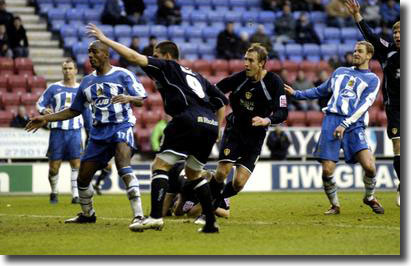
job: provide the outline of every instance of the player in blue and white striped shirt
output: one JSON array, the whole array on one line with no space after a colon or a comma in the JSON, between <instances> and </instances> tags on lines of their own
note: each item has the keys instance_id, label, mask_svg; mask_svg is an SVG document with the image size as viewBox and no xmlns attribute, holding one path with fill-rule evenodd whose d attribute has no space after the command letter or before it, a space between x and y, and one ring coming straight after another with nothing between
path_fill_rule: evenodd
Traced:
<instances>
[{"instance_id":1,"label":"player in blue and white striped shirt","mask_svg":"<svg viewBox=\"0 0 411 266\"><path fill-rule=\"evenodd\" d=\"M290 86L285 85L286 92L299 100L320 98L332 95L327 105L323 110L325 114L322 126L321 135L316 148L314 155L321 163L323 168L323 178L324 188L332 207L324 214L329 215L340 213L340 204L338 199L336 183L333 174L339 158L340 149L344 149L344 156L347 163L360 163L365 172L364 180L365 188L365 195L363 202L371 207L374 212L378 214L384 214L384 209L374 196L376 181L375 177L376 173L376 169L374 160L365 137L364 130L368 123L368 110L375 100L377 95L380 84L379 78L369 70L369 63L374 53L374 48L371 43L364 41L359 41L355 46L353 57L353 68L343 67L339 68L332 74L331 78L319 86L305 91L295 91Z\"/></svg>"},{"instance_id":2,"label":"player in blue and white striped shirt","mask_svg":"<svg viewBox=\"0 0 411 266\"><path fill-rule=\"evenodd\" d=\"M81 115L68 120L53 122L49 125L51 129L49 140L49 145L47 155L49 159L49 180L51 188L50 203L58 203L58 196L57 184L59 179L58 175L62 160L69 160L72 171L71 176L72 203L79 203L77 184L77 179L80 162L80 155L83 150L81 138L81 129L83 126L83 119ZM43 93L36 104L37 110L42 114L48 114L55 113L70 107L76 95L79 85L76 81L77 67L74 61L69 58L62 63L63 80L59 82L51 84ZM85 110L87 118L88 110Z\"/></svg>"},{"instance_id":3,"label":"player in blue and white striped shirt","mask_svg":"<svg viewBox=\"0 0 411 266\"><path fill-rule=\"evenodd\" d=\"M130 165L130 160L136 148L133 133L133 127L136 121L130 105L142 106L146 93L141 83L134 74L127 70L122 68L111 66L109 60L109 48L99 41L94 41L89 46L88 53L91 65L96 71L83 78L73 104L68 108L60 112L48 115L35 117L26 127L26 131L33 131L49 122L65 120L78 116L86 108L90 105L92 111L93 125L90 131L88 144L81 160L78 181L78 187L82 212L75 217L64 221L68 223L96 223L96 218L92 198L94 193L91 182L95 172L105 167L110 159L114 156L119 175L126 185L128 198L129 198L133 214L132 224L139 223L143 218L143 213L138 180L135 176Z\"/></svg>"}]
</instances>

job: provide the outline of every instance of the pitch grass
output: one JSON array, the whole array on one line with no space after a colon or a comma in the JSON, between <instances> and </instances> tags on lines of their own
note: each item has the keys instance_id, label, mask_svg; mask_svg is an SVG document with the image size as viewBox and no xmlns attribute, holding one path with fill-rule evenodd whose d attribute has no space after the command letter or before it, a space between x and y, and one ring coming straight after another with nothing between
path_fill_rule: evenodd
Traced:
<instances>
[{"instance_id":1,"label":"pitch grass","mask_svg":"<svg viewBox=\"0 0 411 266\"><path fill-rule=\"evenodd\" d=\"M142 233L129 232L128 226L131 220L131 213L126 195L104 195L95 197L95 207L97 214L97 223L81 225L64 224L64 219L72 217L79 212L81 206L70 204L71 196L61 195L59 204L51 206L48 202L48 195L34 196L14 196L6 195L0 196L0 254L10 255L31 254L70 254L117 255L126 254L137 255L208 254L260 255L303 255L320 254L350 255L385 254L400 255L400 209L395 204L395 192L379 192L378 196L385 208L385 215L375 215L369 207L362 204L362 192L339 192L342 205L342 213L337 216L326 216L322 213L329 207L323 192L273 192L271 193L241 193L231 200L231 217L227 219L219 219L220 234L205 235L197 233L198 225L193 224L191 219L166 218L163 231L148 230ZM144 213L149 214L149 194L143 194Z\"/></svg>"}]
</instances>

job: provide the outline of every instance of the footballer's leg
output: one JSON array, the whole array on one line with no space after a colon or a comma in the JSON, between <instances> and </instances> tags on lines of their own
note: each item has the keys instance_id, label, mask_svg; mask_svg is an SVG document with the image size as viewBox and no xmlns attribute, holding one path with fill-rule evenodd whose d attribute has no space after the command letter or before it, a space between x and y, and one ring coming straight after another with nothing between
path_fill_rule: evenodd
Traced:
<instances>
[{"instance_id":1,"label":"footballer's leg","mask_svg":"<svg viewBox=\"0 0 411 266\"><path fill-rule=\"evenodd\" d=\"M222 199L231 197L237 195L244 187L251 175L251 171L249 169L242 165L237 165L233 180L227 183L225 187L221 196Z\"/></svg>"},{"instance_id":2,"label":"footballer's leg","mask_svg":"<svg viewBox=\"0 0 411 266\"><path fill-rule=\"evenodd\" d=\"M139 188L139 182L134 173L130 165L130 160L132 156L132 151L129 145L125 142L121 142L116 144L115 158L115 162L118 170L118 174L125 184L126 186L127 194L133 214L133 219L131 224L140 222L143 218L143 211L142 207L141 196Z\"/></svg>"},{"instance_id":3,"label":"footballer's leg","mask_svg":"<svg viewBox=\"0 0 411 266\"><path fill-rule=\"evenodd\" d=\"M93 186L94 190L96 191L97 195L102 195L101 189L100 185L102 181L106 179L110 179L112 172L112 170L111 163L107 163L109 164L103 169L102 169L100 174L97 178L95 183Z\"/></svg>"},{"instance_id":4,"label":"footballer's leg","mask_svg":"<svg viewBox=\"0 0 411 266\"><path fill-rule=\"evenodd\" d=\"M356 155L356 159L361 165L365 173L363 180L365 188L365 193L363 201L366 205L370 206L373 211L378 214L384 214L384 209L382 206L374 196L375 192L376 180L375 175L376 177L376 169L375 162L371 153L369 149L365 149L360 151Z\"/></svg>"},{"instance_id":5,"label":"footballer's leg","mask_svg":"<svg viewBox=\"0 0 411 266\"><path fill-rule=\"evenodd\" d=\"M92 178L96 172L101 168L101 163L96 161L81 161L79 171L78 180L78 186L80 203L82 211L77 216L72 218L65 221L65 223L95 223L96 221L95 211L93 207L93 201L92 197L94 192L91 183Z\"/></svg>"},{"instance_id":6,"label":"footballer's leg","mask_svg":"<svg viewBox=\"0 0 411 266\"><path fill-rule=\"evenodd\" d=\"M336 165L337 164L333 161L329 160L322 160L321 162L323 170L322 175L324 190L331 205L330 209L323 214L328 215L332 215L339 214L340 212L340 205L337 193L337 189L336 182L334 177L334 173Z\"/></svg>"},{"instance_id":7,"label":"footballer's leg","mask_svg":"<svg viewBox=\"0 0 411 266\"><path fill-rule=\"evenodd\" d=\"M394 163L393 163L395 171L400 182L400 138L393 138L392 140L393 144L394 156ZM397 206L400 206L400 183L398 184L397 193L397 197L396 202Z\"/></svg>"},{"instance_id":8,"label":"footballer's leg","mask_svg":"<svg viewBox=\"0 0 411 266\"><path fill-rule=\"evenodd\" d=\"M71 170L71 181L72 199L72 203L74 204L78 204L79 202L78 186L77 182L79 169L80 165L80 159L75 159L68 161L70 162Z\"/></svg>"},{"instance_id":9,"label":"footballer's leg","mask_svg":"<svg viewBox=\"0 0 411 266\"><path fill-rule=\"evenodd\" d=\"M213 205L215 209L219 206L221 200L223 199L222 194L225 189L226 186L224 182L231 171L234 165L234 162L230 161L219 161L217 167L216 171L213 177L210 181L210 189L212 194L212 198L214 199Z\"/></svg>"},{"instance_id":10,"label":"footballer's leg","mask_svg":"<svg viewBox=\"0 0 411 266\"><path fill-rule=\"evenodd\" d=\"M54 204L58 203L58 189L57 187L58 183L59 175L58 175L62 160L50 160L49 163L49 168L48 177L51 189L50 199L50 203Z\"/></svg>"}]
</instances>

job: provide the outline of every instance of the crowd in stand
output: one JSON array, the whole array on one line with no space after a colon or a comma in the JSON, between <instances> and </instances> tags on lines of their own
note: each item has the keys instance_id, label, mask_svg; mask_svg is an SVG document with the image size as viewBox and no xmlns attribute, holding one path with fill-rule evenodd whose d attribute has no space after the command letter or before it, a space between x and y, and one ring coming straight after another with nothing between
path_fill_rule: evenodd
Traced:
<instances>
[{"instance_id":1,"label":"crowd in stand","mask_svg":"<svg viewBox=\"0 0 411 266\"><path fill-rule=\"evenodd\" d=\"M24 57L28 57L29 53L28 44L29 46L25 28L24 27L21 18L17 16L15 16L11 13L7 11L6 6L5 0L0 0L0 57L7 57L11 58Z\"/></svg>"}]
</instances>

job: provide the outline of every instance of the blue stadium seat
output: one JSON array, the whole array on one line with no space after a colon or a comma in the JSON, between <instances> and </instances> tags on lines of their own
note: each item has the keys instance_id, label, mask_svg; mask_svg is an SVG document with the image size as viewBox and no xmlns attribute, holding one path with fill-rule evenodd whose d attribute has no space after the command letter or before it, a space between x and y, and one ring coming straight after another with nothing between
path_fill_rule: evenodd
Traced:
<instances>
[{"instance_id":1,"label":"blue stadium seat","mask_svg":"<svg viewBox=\"0 0 411 266\"><path fill-rule=\"evenodd\" d=\"M74 29L77 29L77 35L79 39L87 38L87 34L86 29L85 27L78 27Z\"/></svg>"},{"instance_id":2,"label":"blue stadium seat","mask_svg":"<svg viewBox=\"0 0 411 266\"><path fill-rule=\"evenodd\" d=\"M267 23L269 22L274 23L276 17L274 12L268 11L262 11L259 13L258 22L259 23Z\"/></svg>"},{"instance_id":3,"label":"blue stadium seat","mask_svg":"<svg viewBox=\"0 0 411 266\"><path fill-rule=\"evenodd\" d=\"M82 41L83 42L78 42L74 44L73 43L72 50L72 54L76 56L80 54L88 54L88 49L89 43Z\"/></svg>"},{"instance_id":4,"label":"blue stadium seat","mask_svg":"<svg viewBox=\"0 0 411 266\"><path fill-rule=\"evenodd\" d=\"M359 30L357 28L351 27L343 27L345 28L341 28L341 39L345 42L347 40L357 40L358 38L358 34Z\"/></svg>"},{"instance_id":5,"label":"blue stadium seat","mask_svg":"<svg viewBox=\"0 0 411 266\"><path fill-rule=\"evenodd\" d=\"M249 9L252 8L260 8L261 6L261 0L247 0L247 5Z\"/></svg>"},{"instance_id":6,"label":"blue stadium seat","mask_svg":"<svg viewBox=\"0 0 411 266\"><path fill-rule=\"evenodd\" d=\"M88 0L71 0L72 4L76 7L79 8L77 7L85 5L87 6L91 6L91 5Z\"/></svg>"},{"instance_id":7,"label":"blue stadium seat","mask_svg":"<svg viewBox=\"0 0 411 266\"><path fill-rule=\"evenodd\" d=\"M288 58L289 60L295 62L299 63L299 62L303 61L303 56L301 55L289 55Z\"/></svg>"},{"instance_id":8,"label":"blue stadium seat","mask_svg":"<svg viewBox=\"0 0 411 266\"><path fill-rule=\"evenodd\" d=\"M66 10L65 17L66 17L66 21L71 21L75 20L79 21L83 21L84 11L83 9L73 8L71 9Z\"/></svg>"},{"instance_id":9,"label":"blue stadium seat","mask_svg":"<svg viewBox=\"0 0 411 266\"><path fill-rule=\"evenodd\" d=\"M202 56L206 54L214 54L215 52L215 46L213 46L207 43L202 43L198 45L198 53Z\"/></svg>"},{"instance_id":10,"label":"blue stadium seat","mask_svg":"<svg viewBox=\"0 0 411 266\"><path fill-rule=\"evenodd\" d=\"M235 6L230 9L235 12L240 12L242 13L247 11L247 8L243 6Z\"/></svg>"},{"instance_id":11,"label":"blue stadium seat","mask_svg":"<svg viewBox=\"0 0 411 266\"><path fill-rule=\"evenodd\" d=\"M251 11L247 11L242 14L242 22L244 23L253 22L251 23L256 23L258 21L259 13L260 12Z\"/></svg>"},{"instance_id":12,"label":"blue stadium seat","mask_svg":"<svg viewBox=\"0 0 411 266\"><path fill-rule=\"evenodd\" d=\"M193 0L195 1L191 1L194 2L197 7L204 6L210 6L211 8L212 4L210 0Z\"/></svg>"},{"instance_id":13,"label":"blue stadium seat","mask_svg":"<svg viewBox=\"0 0 411 266\"><path fill-rule=\"evenodd\" d=\"M183 37L170 37L172 38L168 38L179 46L181 45L179 44L185 43L185 38Z\"/></svg>"},{"instance_id":14,"label":"blue stadium seat","mask_svg":"<svg viewBox=\"0 0 411 266\"><path fill-rule=\"evenodd\" d=\"M56 5L56 9L62 10L66 11L72 8L72 5L70 4L64 3L60 4L62 3L57 3Z\"/></svg>"},{"instance_id":15,"label":"blue stadium seat","mask_svg":"<svg viewBox=\"0 0 411 266\"><path fill-rule=\"evenodd\" d=\"M211 61L216 59L215 54L202 54L201 57L201 59Z\"/></svg>"},{"instance_id":16,"label":"blue stadium seat","mask_svg":"<svg viewBox=\"0 0 411 266\"><path fill-rule=\"evenodd\" d=\"M80 67L82 67L84 64L88 59L88 55L86 54L76 54L75 56L74 54L76 61L77 65Z\"/></svg>"},{"instance_id":17,"label":"blue stadium seat","mask_svg":"<svg viewBox=\"0 0 411 266\"><path fill-rule=\"evenodd\" d=\"M196 53L190 53L186 54L183 54L183 57L184 59L194 61L199 59L199 55Z\"/></svg>"},{"instance_id":18,"label":"blue stadium seat","mask_svg":"<svg viewBox=\"0 0 411 266\"><path fill-rule=\"evenodd\" d=\"M197 46L204 43L203 39L202 38L194 37L190 37L192 38L187 38L187 40L188 42L193 44Z\"/></svg>"},{"instance_id":19,"label":"blue stadium seat","mask_svg":"<svg viewBox=\"0 0 411 266\"><path fill-rule=\"evenodd\" d=\"M335 44L321 44L320 47L321 55L323 60L327 60L332 56L338 55L338 46Z\"/></svg>"},{"instance_id":20,"label":"blue stadium seat","mask_svg":"<svg viewBox=\"0 0 411 266\"><path fill-rule=\"evenodd\" d=\"M202 28L196 27L187 27L185 30L185 37L188 38L202 38Z\"/></svg>"},{"instance_id":21,"label":"blue stadium seat","mask_svg":"<svg viewBox=\"0 0 411 266\"><path fill-rule=\"evenodd\" d=\"M93 6L93 7L98 6L104 6L106 0L89 0L89 4Z\"/></svg>"},{"instance_id":22,"label":"blue stadium seat","mask_svg":"<svg viewBox=\"0 0 411 266\"><path fill-rule=\"evenodd\" d=\"M48 11L48 20L65 20L65 14L66 10L58 9L52 9Z\"/></svg>"},{"instance_id":23,"label":"blue stadium seat","mask_svg":"<svg viewBox=\"0 0 411 266\"><path fill-rule=\"evenodd\" d=\"M168 27L168 38L172 39L173 38L180 38L185 36L185 31L181 26L177 25L172 25Z\"/></svg>"},{"instance_id":24,"label":"blue stadium seat","mask_svg":"<svg viewBox=\"0 0 411 266\"><path fill-rule=\"evenodd\" d=\"M180 6L190 5L194 2L191 0L176 0L176 4Z\"/></svg>"},{"instance_id":25,"label":"blue stadium seat","mask_svg":"<svg viewBox=\"0 0 411 266\"><path fill-rule=\"evenodd\" d=\"M191 26L195 27L204 28L208 27L208 23L204 21L200 21L202 22L194 22Z\"/></svg>"},{"instance_id":26,"label":"blue stadium seat","mask_svg":"<svg viewBox=\"0 0 411 266\"><path fill-rule=\"evenodd\" d=\"M310 20L313 25L321 23L324 24L326 23L326 13L321 11L313 11L309 13L310 15Z\"/></svg>"},{"instance_id":27,"label":"blue stadium seat","mask_svg":"<svg viewBox=\"0 0 411 266\"><path fill-rule=\"evenodd\" d=\"M65 24L61 26L60 30L60 34L62 38L71 37L76 37L77 39L77 28L73 27L72 26L68 24Z\"/></svg>"},{"instance_id":28,"label":"blue stadium seat","mask_svg":"<svg viewBox=\"0 0 411 266\"><path fill-rule=\"evenodd\" d=\"M212 38L216 38L221 30L221 28L219 27L210 26L203 29L202 33L203 38L207 40L207 39Z\"/></svg>"},{"instance_id":29,"label":"blue stadium seat","mask_svg":"<svg viewBox=\"0 0 411 266\"><path fill-rule=\"evenodd\" d=\"M218 9L213 12L207 14L209 24L210 23L221 22L225 22L224 17L225 19L225 13L227 12Z\"/></svg>"},{"instance_id":30,"label":"blue stadium seat","mask_svg":"<svg viewBox=\"0 0 411 266\"><path fill-rule=\"evenodd\" d=\"M229 0L229 5L232 7L247 7L247 0Z\"/></svg>"},{"instance_id":31,"label":"blue stadium seat","mask_svg":"<svg viewBox=\"0 0 411 266\"><path fill-rule=\"evenodd\" d=\"M187 42L180 45L180 48L183 54L196 54L198 51L198 44L194 44L194 43Z\"/></svg>"},{"instance_id":32,"label":"blue stadium seat","mask_svg":"<svg viewBox=\"0 0 411 266\"><path fill-rule=\"evenodd\" d=\"M99 27L103 32L106 36L112 39L114 38L114 30L112 26L110 25L100 25Z\"/></svg>"},{"instance_id":33,"label":"blue stadium seat","mask_svg":"<svg viewBox=\"0 0 411 266\"><path fill-rule=\"evenodd\" d=\"M320 46L316 44L312 44L308 43L307 44L303 44L302 48L303 50L303 56L307 58L310 57L318 57L319 60L321 55Z\"/></svg>"},{"instance_id":34,"label":"blue stadium seat","mask_svg":"<svg viewBox=\"0 0 411 266\"><path fill-rule=\"evenodd\" d=\"M210 25L210 27L216 28L220 30L220 31L225 29L225 23L223 22L212 22Z\"/></svg>"},{"instance_id":35,"label":"blue stadium seat","mask_svg":"<svg viewBox=\"0 0 411 266\"><path fill-rule=\"evenodd\" d=\"M132 39L129 37L119 37L117 41L122 44L128 47L130 46Z\"/></svg>"},{"instance_id":36,"label":"blue stadium seat","mask_svg":"<svg viewBox=\"0 0 411 266\"><path fill-rule=\"evenodd\" d=\"M302 58L303 52L302 45L298 44L286 44L285 47L286 55L287 53L288 57L293 56L301 56Z\"/></svg>"},{"instance_id":37,"label":"blue stadium seat","mask_svg":"<svg viewBox=\"0 0 411 266\"><path fill-rule=\"evenodd\" d=\"M52 32L57 33L58 33L61 27L66 24L65 20L63 19L56 19L52 20L49 20L51 27Z\"/></svg>"},{"instance_id":38,"label":"blue stadium seat","mask_svg":"<svg viewBox=\"0 0 411 266\"><path fill-rule=\"evenodd\" d=\"M72 46L76 43L78 42L78 40L77 36L75 37L67 37L63 38L63 46L65 50L71 50Z\"/></svg>"},{"instance_id":39,"label":"blue stadium seat","mask_svg":"<svg viewBox=\"0 0 411 266\"><path fill-rule=\"evenodd\" d=\"M156 20L156 16L157 10L155 9L150 9L146 8L144 11L142 18L143 19L146 21L151 22Z\"/></svg>"},{"instance_id":40,"label":"blue stadium seat","mask_svg":"<svg viewBox=\"0 0 411 266\"><path fill-rule=\"evenodd\" d=\"M219 8L224 6L228 8L229 4L229 2L228 1L220 0L211 0L212 4L215 8L215 9L219 9Z\"/></svg>"},{"instance_id":41,"label":"blue stadium seat","mask_svg":"<svg viewBox=\"0 0 411 266\"><path fill-rule=\"evenodd\" d=\"M37 4L41 5L44 4L53 4L54 6L54 1L52 0L37 0L37 2L36 0Z\"/></svg>"},{"instance_id":42,"label":"blue stadium seat","mask_svg":"<svg viewBox=\"0 0 411 266\"><path fill-rule=\"evenodd\" d=\"M49 13L47 12L55 7L54 6L52 3L45 3L43 4L39 4L39 14L43 16L44 16Z\"/></svg>"},{"instance_id":43,"label":"blue stadium seat","mask_svg":"<svg viewBox=\"0 0 411 266\"><path fill-rule=\"evenodd\" d=\"M270 36L271 36L275 33L274 32L275 27L273 23L267 23L263 24L265 29L265 33Z\"/></svg>"},{"instance_id":44,"label":"blue stadium seat","mask_svg":"<svg viewBox=\"0 0 411 266\"><path fill-rule=\"evenodd\" d=\"M307 60L313 62L317 62L321 61L321 56L319 55L309 55L304 58Z\"/></svg>"},{"instance_id":45,"label":"blue stadium seat","mask_svg":"<svg viewBox=\"0 0 411 266\"><path fill-rule=\"evenodd\" d=\"M130 37L132 32L132 30L131 26L127 25L115 25L114 28L114 34L116 38L117 39L123 37Z\"/></svg>"},{"instance_id":46,"label":"blue stadium seat","mask_svg":"<svg viewBox=\"0 0 411 266\"><path fill-rule=\"evenodd\" d=\"M227 12L224 17L226 22L230 22L228 21L235 22L242 22L242 13L238 11L230 11L232 12Z\"/></svg>"},{"instance_id":47,"label":"blue stadium seat","mask_svg":"<svg viewBox=\"0 0 411 266\"><path fill-rule=\"evenodd\" d=\"M215 47L217 42L217 38L208 38L207 40L206 38L206 43Z\"/></svg>"},{"instance_id":48,"label":"blue stadium seat","mask_svg":"<svg viewBox=\"0 0 411 266\"><path fill-rule=\"evenodd\" d=\"M285 55L285 46L282 44L277 43L273 45L274 52L275 50L278 54L279 55Z\"/></svg>"},{"instance_id":49,"label":"blue stadium seat","mask_svg":"<svg viewBox=\"0 0 411 266\"><path fill-rule=\"evenodd\" d=\"M145 37L149 37L150 35L150 26L146 25L134 25L132 28L132 35L134 36Z\"/></svg>"},{"instance_id":50,"label":"blue stadium seat","mask_svg":"<svg viewBox=\"0 0 411 266\"><path fill-rule=\"evenodd\" d=\"M94 9L85 9L84 12L84 21L88 23L88 22L93 21L100 21L101 17L101 11Z\"/></svg>"},{"instance_id":51,"label":"blue stadium seat","mask_svg":"<svg viewBox=\"0 0 411 266\"><path fill-rule=\"evenodd\" d=\"M341 38L341 33L339 28L333 27L325 27L324 30L324 39L327 40L340 40Z\"/></svg>"},{"instance_id":52,"label":"blue stadium seat","mask_svg":"<svg viewBox=\"0 0 411 266\"><path fill-rule=\"evenodd\" d=\"M349 52L353 52L354 50L354 45L350 44L344 44L346 43L342 44L340 43L338 46L338 55L342 58L344 57L345 53Z\"/></svg>"},{"instance_id":53,"label":"blue stadium seat","mask_svg":"<svg viewBox=\"0 0 411 266\"><path fill-rule=\"evenodd\" d=\"M189 18L191 22L191 23L198 22L206 22L207 20L207 14L202 12L194 11L193 10L190 14Z\"/></svg>"},{"instance_id":54,"label":"blue stadium seat","mask_svg":"<svg viewBox=\"0 0 411 266\"><path fill-rule=\"evenodd\" d=\"M55 5L64 4L72 5L72 0L54 0Z\"/></svg>"},{"instance_id":55,"label":"blue stadium seat","mask_svg":"<svg viewBox=\"0 0 411 266\"><path fill-rule=\"evenodd\" d=\"M144 0L144 3L147 5L157 5L157 0Z\"/></svg>"},{"instance_id":56,"label":"blue stadium seat","mask_svg":"<svg viewBox=\"0 0 411 266\"><path fill-rule=\"evenodd\" d=\"M324 39L324 31L325 25L323 24L314 24L314 29L320 39L321 43Z\"/></svg>"},{"instance_id":57,"label":"blue stadium seat","mask_svg":"<svg viewBox=\"0 0 411 266\"><path fill-rule=\"evenodd\" d=\"M182 6L181 8L181 12L182 14L191 13L194 9L195 11L195 6L193 5L184 5L186 6Z\"/></svg>"},{"instance_id":58,"label":"blue stadium seat","mask_svg":"<svg viewBox=\"0 0 411 266\"><path fill-rule=\"evenodd\" d=\"M150 27L150 35L153 35L157 37L157 38L166 37L167 37L167 27L162 25L154 25Z\"/></svg>"}]
</instances>

